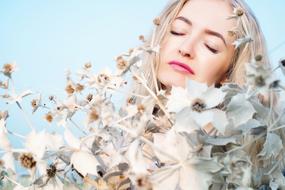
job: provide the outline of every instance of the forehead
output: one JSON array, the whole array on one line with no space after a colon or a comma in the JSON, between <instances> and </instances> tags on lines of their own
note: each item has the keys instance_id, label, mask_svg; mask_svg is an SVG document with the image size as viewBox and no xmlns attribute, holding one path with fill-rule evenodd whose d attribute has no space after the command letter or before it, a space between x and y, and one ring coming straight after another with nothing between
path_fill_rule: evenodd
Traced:
<instances>
[{"instance_id":1,"label":"forehead","mask_svg":"<svg viewBox=\"0 0 285 190\"><path fill-rule=\"evenodd\" d=\"M236 22L232 19L227 19L229 16L233 14L233 10L229 3L227 1L221 0L189 0L183 7L179 13L178 16L182 16L188 19L192 22L193 26L198 27L202 29L209 29L220 33L226 36L227 32L227 31L232 30L235 26Z\"/></svg>"}]
</instances>

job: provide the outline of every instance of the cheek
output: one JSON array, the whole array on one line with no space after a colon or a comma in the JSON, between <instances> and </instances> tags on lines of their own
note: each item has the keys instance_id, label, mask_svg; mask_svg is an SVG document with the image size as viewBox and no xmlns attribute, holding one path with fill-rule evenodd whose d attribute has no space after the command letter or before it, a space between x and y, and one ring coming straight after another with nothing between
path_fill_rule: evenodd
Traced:
<instances>
[{"instance_id":1,"label":"cheek","mask_svg":"<svg viewBox=\"0 0 285 190\"><path fill-rule=\"evenodd\" d=\"M198 69L199 76L198 77L201 82L207 82L208 84L212 84L216 82L223 76L226 71L228 67L228 63L224 56L220 57L214 57L216 58L209 56L203 56L199 62L200 63Z\"/></svg>"}]
</instances>

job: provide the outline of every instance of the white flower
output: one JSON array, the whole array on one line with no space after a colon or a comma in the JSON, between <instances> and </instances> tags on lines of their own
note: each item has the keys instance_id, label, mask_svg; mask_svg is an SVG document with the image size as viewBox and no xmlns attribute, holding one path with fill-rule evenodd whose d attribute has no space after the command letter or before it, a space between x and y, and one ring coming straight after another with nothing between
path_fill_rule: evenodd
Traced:
<instances>
[{"instance_id":1,"label":"white flower","mask_svg":"<svg viewBox=\"0 0 285 190\"><path fill-rule=\"evenodd\" d=\"M236 40L232 43L235 47L235 49L236 49L245 44L253 41L252 37L248 35L247 36L240 38Z\"/></svg>"},{"instance_id":2,"label":"white flower","mask_svg":"<svg viewBox=\"0 0 285 190\"><path fill-rule=\"evenodd\" d=\"M143 153L141 149L142 149L140 145L140 141L138 140L134 140L130 145L126 155L128 159L133 172L136 174L140 175L141 174L148 174L147 167L147 162L145 158L144 157Z\"/></svg>"},{"instance_id":3,"label":"white flower","mask_svg":"<svg viewBox=\"0 0 285 190\"><path fill-rule=\"evenodd\" d=\"M76 151L72 154L71 159L71 165L72 163L74 167L81 175L85 176L88 174L97 175L97 166L99 166L99 164L94 155L93 155L86 151Z\"/></svg>"},{"instance_id":4,"label":"white flower","mask_svg":"<svg viewBox=\"0 0 285 190\"><path fill-rule=\"evenodd\" d=\"M81 142L78 138L74 136L72 132L66 127L65 126L64 137L64 138L67 143L70 147L74 149L78 149L79 151L81 143Z\"/></svg>"},{"instance_id":5,"label":"white flower","mask_svg":"<svg viewBox=\"0 0 285 190\"><path fill-rule=\"evenodd\" d=\"M224 133L225 128L228 123L225 113L223 111L213 108L222 102L226 94L220 89L214 87L213 85L209 87L205 84L190 80L188 84L188 91L180 87L172 87L171 94L168 99L167 106L168 111L178 113L175 115L181 119L177 119L176 124L177 127L181 127L180 123L186 123L182 120L186 120L192 124L193 129L196 129L198 125L202 127L211 122L215 128L221 133ZM194 119L190 122L191 118ZM183 115L183 117L180 116Z\"/></svg>"},{"instance_id":6,"label":"white flower","mask_svg":"<svg viewBox=\"0 0 285 190\"><path fill-rule=\"evenodd\" d=\"M222 168L215 160L199 159L193 155L193 151L184 137L180 135L172 128L165 134L154 134L154 143L156 147L163 151L172 156L172 158L161 153L156 150L154 150L156 154L160 161L166 164L165 166L158 170L154 172L151 178L153 185L154 190L167 189L176 189L177 186L183 190L189 189L190 186L194 189L208 189L209 184L211 177L211 172L216 172Z\"/></svg>"},{"instance_id":7,"label":"white flower","mask_svg":"<svg viewBox=\"0 0 285 190\"><path fill-rule=\"evenodd\" d=\"M246 81L248 86L252 87L258 91L256 92L262 93L260 94L265 94L267 93L269 89L271 84L275 81L272 75L270 74L272 73L271 70L268 65L264 63L260 63L255 61L253 61L246 64Z\"/></svg>"},{"instance_id":8,"label":"white flower","mask_svg":"<svg viewBox=\"0 0 285 190\"><path fill-rule=\"evenodd\" d=\"M32 94L32 91L30 90L25 90L25 91L19 94L13 94L9 95L5 96L7 95L2 95L3 98L8 100L6 101L9 103L13 103L18 102L16 103L21 103L21 102L23 98Z\"/></svg>"},{"instance_id":9,"label":"white flower","mask_svg":"<svg viewBox=\"0 0 285 190\"><path fill-rule=\"evenodd\" d=\"M42 131L38 133L36 131L32 131L29 135L28 133L26 140L25 145L27 151L32 153L35 157L36 160L40 160L43 158L44 154L47 150L58 150L62 145L63 147L63 141L61 137L61 135L55 134L51 134L47 133L44 131Z\"/></svg>"}]
</instances>

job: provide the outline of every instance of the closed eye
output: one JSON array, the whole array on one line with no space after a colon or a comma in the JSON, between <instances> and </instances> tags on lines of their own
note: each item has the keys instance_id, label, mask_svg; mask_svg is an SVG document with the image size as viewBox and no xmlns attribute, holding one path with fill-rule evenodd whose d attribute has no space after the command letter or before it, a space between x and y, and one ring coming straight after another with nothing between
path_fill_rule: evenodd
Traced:
<instances>
[{"instance_id":1,"label":"closed eye","mask_svg":"<svg viewBox=\"0 0 285 190\"><path fill-rule=\"evenodd\" d=\"M171 34L180 36L184 34L183 33L179 33L172 30L173 31L170 31Z\"/></svg>"},{"instance_id":2,"label":"closed eye","mask_svg":"<svg viewBox=\"0 0 285 190\"><path fill-rule=\"evenodd\" d=\"M219 53L218 52L218 50L217 50L213 48L212 48L206 44L205 45L208 49L210 51L215 54Z\"/></svg>"}]
</instances>

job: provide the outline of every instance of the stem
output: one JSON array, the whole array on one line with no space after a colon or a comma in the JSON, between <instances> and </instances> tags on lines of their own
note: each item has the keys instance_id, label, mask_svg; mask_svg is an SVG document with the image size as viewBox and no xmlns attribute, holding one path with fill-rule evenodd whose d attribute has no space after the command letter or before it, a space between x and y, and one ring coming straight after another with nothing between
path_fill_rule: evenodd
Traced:
<instances>
[{"instance_id":1,"label":"stem","mask_svg":"<svg viewBox=\"0 0 285 190\"><path fill-rule=\"evenodd\" d=\"M158 89L157 80L156 73L154 68L154 64L152 62L151 67L152 75L155 88L156 92L157 95L159 91ZM150 46L152 49L154 46L155 40L155 36L157 29L157 27L155 27L153 32Z\"/></svg>"},{"instance_id":2,"label":"stem","mask_svg":"<svg viewBox=\"0 0 285 190\"><path fill-rule=\"evenodd\" d=\"M130 94L130 95L142 98L146 98L148 96L145 96L138 94L130 92L127 93ZM116 91L121 93L126 94L126 92L122 91L123 90L110 88L108 89L116 90Z\"/></svg>"},{"instance_id":3,"label":"stem","mask_svg":"<svg viewBox=\"0 0 285 190\"><path fill-rule=\"evenodd\" d=\"M282 125L278 127L270 130L271 131L273 131L284 128L285 126L285 125Z\"/></svg>"},{"instance_id":4,"label":"stem","mask_svg":"<svg viewBox=\"0 0 285 190\"><path fill-rule=\"evenodd\" d=\"M7 132L10 134L25 140L26 138L26 137L22 135L11 131L7 129Z\"/></svg>"},{"instance_id":5,"label":"stem","mask_svg":"<svg viewBox=\"0 0 285 190\"><path fill-rule=\"evenodd\" d=\"M23 109L19 102L17 100L16 102L17 106L18 106L21 111L21 112L24 117L24 118L28 124L28 125L32 131L33 129L34 131L34 128L32 123L26 113Z\"/></svg>"},{"instance_id":6,"label":"stem","mask_svg":"<svg viewBox=\"0 0 285 190\"><path fill-rule=\"evenodd\" d=\"M176 158L166 152L165 152L158 147L150 141L144 137L143 136L139 136L129 129L119 124L117 125L115 125L124 131L130 134L131 136L136 137L137 137L142 141L147 144L153 149L154 149L163 154L169 158L174 161L179 162Z\"/></svg>"},{"instance_id":7,"label":"stem","mask_svg":"<svg viewBox=\"0 0 285 190\"><path fill-rule=\"evenodd\" d=\"M88 133L84 131L84 130L79 127L81 126L78 126L70 117L69 121L79 130L85 135L89 134Z\"/></svg>"},{"instance_id":8,"label":"stem","mask_svg":"<svg viewBox=\"0 0 285 190\"><path fill-rule=\"evenodd\" d=\"M135 73L133 73L137 78L143 85L150 94L157 102L157 103L162 110L168 118L168 119L172 125L173 123L170 118L171 118L169 114L166 110L161 102L154 93L147 85L145 82L147 80L144 80Z\"/></svg>"},{"instance_id":9,"label":"stem","mask_svg":"<svg viewBox=\"0 0 285 190\"><path fill-rule=\"evenodd\" d=\"M257 137L246 143L239 147L232 149L225 153L229 153L228 154L233 152L237 150L243 149L244 148L248 145L262 137L264 137L262 136L266 133L263 133L257 136Z\"/></svg>"},{"instance_id":10,"label":"stem","mask_svg":"<svg viewBox=\"0 0 285 190\"><path fill-rule=\"evenodd\" d=\"M273 103L273 98L272 91L270 88L269 94L270 104L270 108L267 120L268 123L270 123L270 120L272 115Z\"/></svg>"},{"instance_id":11,"label":"stem","mask_svg":"<svg viewBox=\"0 0 285 190\"><path fill-rule=\"evenodd\" d=\"M24 186L14 180L9 177L5 175L4 177L8 180L14 184L18 186L22 186L20 187L25 188Z\"/></svg>"},{"instance_id":12,"label":"stem","mask_svg":"<svg viewBox=\"0 0 285 190\"><path fill-rule=\"evenodd\" d=\"M93 186L97 188L95 189L101 189L98 184L95 180L93 180L87 176L85 178L84 176L84 181Z\"/></svg>"},{"instance_id":13,"label":"stem","mask_svg":"<svg viewBox=\"0 0 285 190\"><path fill-rule=\"evenodd\" d=\"M274 122L275 123L271 124L268 128L270 132L271 130L281 119L285 112L283 111Z\"/></svg>"},{"instance_id":14,"label":"stem","mask_svg":"<svg viewBox=\"0 0 285 190\"><path fill-rule=\"evenodd\" d=\"M121 122L129 118L133 117L133 115L129 115L125 117L120 119L117 121L110 124L110 126L117 125ZM97 135L96 131L95 133L91 133L90 135L86 136L83 138L82 137L81 144L83 143L90 138L91 138Z\"/></svg>"},{"instance_id":15,"label":"stem","mask_svg":"<svg viewBox=\"0 0 285 190\"><path fill-rule=\"evenodd\" d=\"M279 67L280 69L280 65L278 65L278 66L274 68L271 72L271 74L277 70Z\"/></svg>"}]
</instances>

